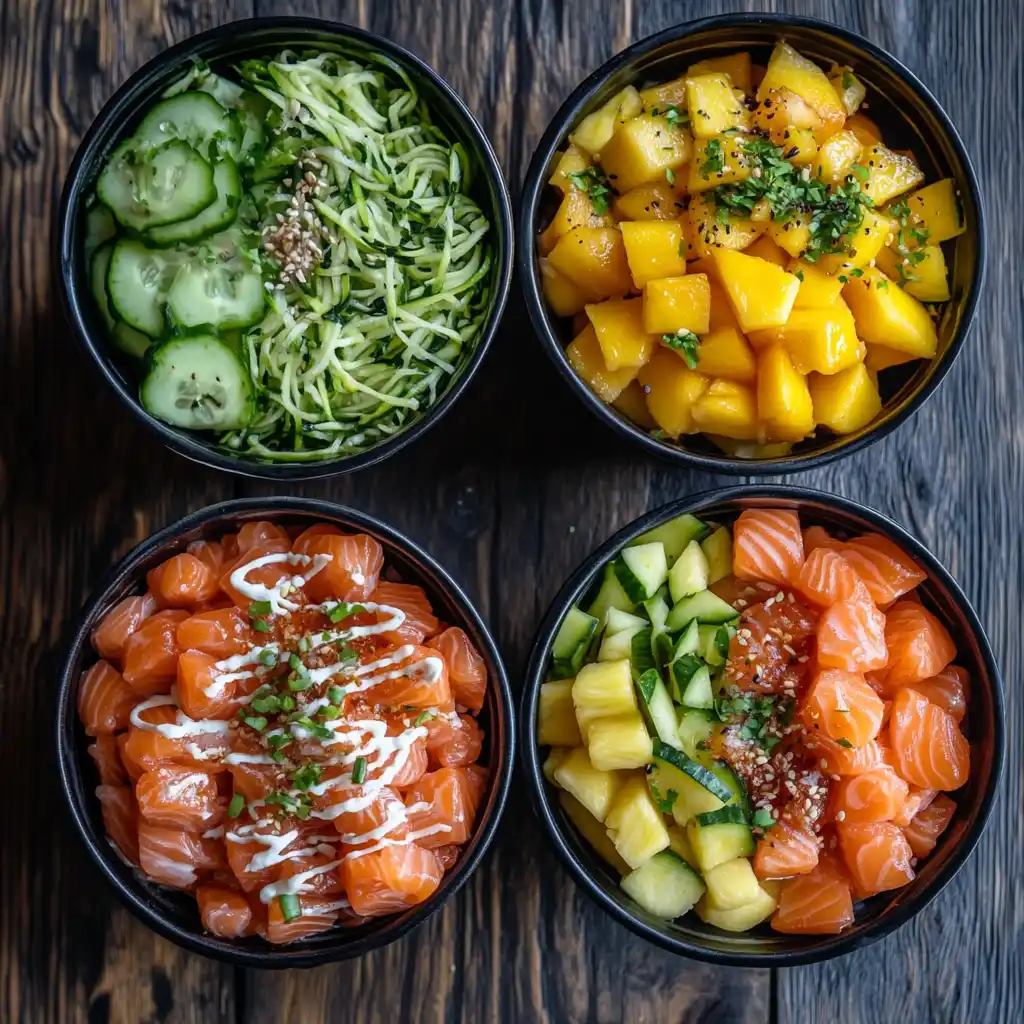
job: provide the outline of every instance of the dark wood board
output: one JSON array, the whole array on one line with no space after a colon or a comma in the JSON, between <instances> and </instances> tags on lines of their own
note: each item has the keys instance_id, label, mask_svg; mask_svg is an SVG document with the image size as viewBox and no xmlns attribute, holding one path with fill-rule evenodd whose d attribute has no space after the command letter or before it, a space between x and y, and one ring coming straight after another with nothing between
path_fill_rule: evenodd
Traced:
<instances>
[{"instance_id":1,"label":"dark wood board","mask_svg":"<svg viewBox=\"0 0 1024 1024\"><path fill-rule=\"evenodd\" d=\"M1019 1019L1024 1001L1024 843L1020 609L1024 596L1024 416L1022 408L1024 293L1019 201L1024 95L1021 6L1013 0L845 0L739 4L658 0L363 0L286 3L281 0L2 0L0 8L0 376L5 385L0 440L6 472L0 485L0 772L6 781L0 797L0 1020L46 1024L160 1021L344 1022L750 1022L916 1021L994 1024ZM114 902L63 818L51 746L53 697L62 641L89 591L113 561L157 527L210 501L272 489L203 470L165 451L119 406L70 339L51 274L50 234L61 184L76 144L103 101L128 74L169 44L216 23L271 13L317 14L370 27L421 53L463 94L489 132L514 189L549 118L581 76L629 42L679 21L734 9L782 9L846 24L891 50L923 78L958 123L983 180L989 216L989 277L978 323L958 365L915 421L869 451L797 480L863 500L907 524L954 570L986 623L1008 683L1010 759L996 816L971 863L933 905L893 937L832 964L777 972L717 969L672 957L635 938L592 906L558 866L517 787L494 850L461 894L421 930L363 961L287 975L243 972L206 961L157 938ZM346 502L380 515L424 544L465 586L495 630L516 681L537 623L565 577L608 534L651 506L719 482L641 457L591 419L546 364L514 294L502 332L476 384L436 432L387 463L351 478L286 489Z\"/></svg>"}]
</instances>

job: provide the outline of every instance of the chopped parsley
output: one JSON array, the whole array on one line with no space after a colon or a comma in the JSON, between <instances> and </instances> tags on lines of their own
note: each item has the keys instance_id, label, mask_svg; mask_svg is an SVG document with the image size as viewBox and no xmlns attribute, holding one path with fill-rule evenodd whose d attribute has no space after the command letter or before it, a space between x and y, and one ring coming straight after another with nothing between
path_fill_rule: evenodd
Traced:
<instances>
[{"instance_id":1,"label":"chopped parsley","mask_svg":"<svg viewBox=\"0 0 1024 1024\"><path fill-rule=\"evenodd\" d=\"M705 160L700 164L699 171L704 180L709 180L712 174L724 171L724 156L720 140L712 138L705 144Z\"/></svg>"},{"instance_id":2,"label":"chopped parsley","mask_svg":"<svg viewBox=\"0 0 1024 1024\"><path fill-rule=\"evenodd\" d=\"M573 187L589 196L595 214L602 215L607 212L611 204L612 190L602 169L598 166L593 166L580 171L568 173L568 177Z\"/></svg>"},{"instance_id":3,"label":"chopped parsley","mask_svg":"<svg viewBox=\"0 0 1024 1024\"><path fill-rule=\"evenodd\" d=\"M664 108L656 107L651 110L651 115L663 117L672 129L689 126L689 116L687 111L674 104L667 104Z\"/></svg>"},{"instance_id":4,"label":"chopped parsley","mask_svg":"<svg viewBox=\"0 0 1024 1024\"><path fill-rule=\"evenodd\" d=\"M674 171L670 168L666 168L664 173L666 179L670 185L674 185L676 180L676 176Z\"/></svg>"},{"instance_id":5,"label":"chopped parsley","mask_svg":"<svg viewBox=\"0 0 1024 1024\"><path fill-rule=\"evenodd\" d=\"M244 796L240 793L236 793L232 798L227 809L227 816L234 819L239 817L245 805Z\"/></svg>"},{"instance_id":6,"label":"chopped parsley","mask_svg":"<svg viewBox=\"0 0 1024 1024\"><path fill-rule=\"evenodd\" d=\"M305 764L294 772L291 777L292 782L295 787L300 790L306 791L312 788L320 779L320 765L311 762Z\"/></svg>"},{"instance_id":7,"label":"chopped parsley","mask_svg":"<svg viewBox=\"0 0 1024 1024\"><path fill-rule=\"evenodd\" d=\"M664 814L670 814L678 797L677 791L673 789L668 789L666 793L662 795L657 785L652 782L650 786L651 794L660 811Z\"/></svg>"},{"instance_id":8,"label":"chopped parsley","mask_svg":"<svg viewBox=\"0 0 1024 1024\"><path fill-rule=\"evenodd\" d=\"M840 746L846 748L852 748L853 745L852 742L845 738L841 737L836 740L836 743Z\"/></svg>"},{"instance_id":9,"label":"chopped parsley","mask_svg":"<svg viewBox=\"0 0 1024 1024\"><path fill-rule=\"evenodd\" d=\"M901 286L920 278L911 271L928 257L922 249L928 242L930 236L928 231L923 227L910 221L911 211L905 199L889 205L888 212L898 219L899 228L894 246L900 258L896 263Z\"/></svg>"},{"instance_id":10,"label":"chopped parsley","mask_svg":"<svg viewBox=\"0 0 1024 1024\"><path fill-rule=\"evenodd\" d=\"M765 808L758 808L753 815L753 824L757 827L764 830L768 829L776 822L771 812Z\"/></svg>"},{"instance_id":11,"label":"chopped parsley","mask_svg":"<svg viewBox=\"0 0 1024 1024\"><path fill-rule=\"evenodd\" d=\"M698 359L700 344L700 340L694 332L686 330L662 335L662 341L667 347L680 352L690 369L697 369Z\"/></svg>"}]
</instances>

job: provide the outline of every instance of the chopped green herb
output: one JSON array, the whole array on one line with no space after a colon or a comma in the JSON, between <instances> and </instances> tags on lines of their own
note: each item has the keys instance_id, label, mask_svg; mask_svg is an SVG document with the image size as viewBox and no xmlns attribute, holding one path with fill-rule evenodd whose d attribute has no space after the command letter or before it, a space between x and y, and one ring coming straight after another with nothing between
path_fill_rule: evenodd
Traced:
<instances>
[{"instance_id":1,"label":"chopped green herb","mask_svg":"<svg viewBox=\"0 0 1024 1024\"><path fill-rule=\"evenodd\" d=\"M301 905L297 896L290 893L283 893L278 896L278 902L282 917L285 922L290 922L302 916L302 910Z\"/></svg>"},{"instance_id":2,"label":"chopped green herb","mask_svg":"<svg viewBox=\"0 0 1024 1024\"><path fill-rule=\"evenodd\" d=\"M292 742L292 737L285 733L276 733L267 737L268 744L271 749L276 750L282 747L286 746Z\"/></svg>"},{"instance_id":3,"label":"chopped green herb","mask_svg":"<svg viewBox=\"0 0 1024 1024\"><path fill-rule=\"evenodd\" d=\"M307 636L301 636L297 645L300 653L308 653L311 647L311 643Z\"/></svg>"},{"instance_id":4,"label":"chopped green herb","mask_svg":"<svg viewBox=\"0 0 1024 1024\"><path fill-rule=\"evenodd\" d=\"M238 818L245 806L245 799L241 793L236 793L232 798L228 806L227 815L233 819Z\"/></svg>"},{"instance_id":5,"label":"chopped green herb","mask_svg":"<svg viewBox=\"0 0 1024 1024\"><path fill-rule=\"evenodd\" d=\"M867 181L870 175L870 171L868 167L860 164L853 164L851 167L851 171L862 181Z\"/></svg>"},{"instance_id":6,"label":"chopped green herb","mask_svg":"<svg viewBox=\"0 0 1024 1024\"><path fill-rule=\"evenodd\" d=\"M299 675L297 674L289 677L287 684L289 690L294 693L302 692L310 688L313 684L308 675Z\"/></svg>"},{"instance_id":7,"label":"chopped green herb","mask_svg":"<svg viewBox=\"0 0 1024 1024\"><path fill-rule=\"evenodd\" d=\"M295 701L290 695L285 694L280 697L281 710L286 712L294 710L295 706Z\"/></svg>"},{"instance_id":8,"label":"chopped green herb","mask_svg":"<svg viewBox=\"0 0 1024 1024\"><path fill-rule=\"evenodd\" d=\"M570 173L568 177L573 187L589 196L595 214L602 215L607 212L611 204L612 190L602 169L598 166L592 166L580 171Z\"/></svg>"},{"instance_id":9,"label":"chopped green herb","mask_svg":"<svg viewBox=\"0 0 1024 1024\"><path fill-rule=\"evenodd\" d=\"M250 703L250 707L254 710L262 714L277 714L281 709L280 697L274 693L265 697L255 697Z\"/></svg>"},{"instance_id":10,"label":"chopped green herb","mask_svg":"<svg viewBox=\"0 0 1024 1024\"><path fill-rule=\"evenodd\" d=\"M272 611L272 603L268 600L254 601L250 603L249 610L249 614L252 618L271 615Z\"/></svg>"},{"instance_id":11,"label":"chopped green herb","mask_svg":"<svg viewBox=\"0 0 1024 1024\"><path fill-rule=\"evenodd\" d=\"M839 746L846 748L852 748L853 744L847 738L840 737L836 741Z\"/></svg>"},{"instance_id":12,"label":"chopped green herb","mask_svg":"<svg viewBox=\"0 0 1024 1024\"><path fill-rule=\"evenodd\" d=\"M358 653L349 645L345 644L340 647L338 652L339 656L339 662L345 664L358 660Z\"/></svg>"},{"instance_id":13,"label":"chopped green herb","mask_svg":"<svg viewBox=\"0 0 1024 1024\"><path fill-rule=\"evenodd\" d=\"M753 824L761 829L768 829L776 822L770 810L763 808L758 808L753 815Z\"/></svg>"},{"instance_id":14,"label":"chopped green herb","mask_svg":"<svg viewBox=\"0 0 1024 1024\"><path fill-rule=\"evenodd\" d=\"M674 185L676 180L676 176L674 171L670 168L665 168L665 177L670 185Z\"/></svg>"},{"instance_id":15,"label":"chopped green herb","mask_svg":"<svg viewBox=\"0 0 1024 1024\"><path fill-rule=\"evenodd\" d=\"M649 435L652 439L659 440L664 440L668 436L664 429L660 428L655 428L649 431Z\"/></svg>"},{"instance_id":16,"label":"chopped green herb","mask_svg":"<svg viewBox=\"0 0 1024 1024\"><path fill-rule=\"evenodd\" d=\"M334 720L338 718L340 714L339 708L332 706L328 706L318 710L318 715L325 720Z\"/></svg>"},{"instance_id":17,"label":"chopped green herb","mask_svg":"<svg viewBox=\"0 0 1024 1024\"><path fill-rule=\"evenodd\" d=\"M299 657L294 653L290 653L288 660L288 664L291 669L296 672L301 672L305 670L305 666Z\"/></svg>"},{"instance_id":18,"label":"chopped green herb","mask_svg":"<svg viewBox=\"0 0 1024 1024\"><path fill-rule=\"evenodd\" d=\"M709 180L712 174L722 172L724 168L724 156L720 140L712 138L705 144L705 158L698 169L704 180Z\"/></svg>"},{"instance_id":19,"label":"chopped green herb","mask_svg":"<svg viewBox=\"0 0 1024 1024\"><path fill-rule=\"evenodd\" d=\"M320 765L311 762L303 765L292 774L291 780L295 787L300 790L307 791L319 781L320 777Z\"/></svg>"},{"instance_id":20,"label":"chopped green herb","mask_svg":"<svg viewBox=\"0 0 1024 1024\"><path fill-rule=\"evenodd\" d=\"M697 369L700 344L700 338L691 331L684 330L673 334L662 334L662 341L667 347L680 352L690 369Z\"/></svg>"},{"instance_id":21,"label":"chopped green herb","mask_svg":"<svg viewBox=\"0 0 1024 1024\"><path fill-rule=\"evenodd\" d=\"M278 659L275 651L265 647L259 654L259 660L264 666L272 668L276 667Z\"/></svg>"},{"instance_id":22,"label":"chopped green herb","mask_svg":"<svg viewBox=\"0 0 1024 1024\"><path fill-rule=\"evenodd\" d=\"M674 805L678 797L678 792L670 788L663 796L660 792L656 784L652 783L650 787L652 797L661 812L665 814L671 814Z\"/></svg>"},{"instance_id":23,"label":"chopped green herb","mask_svg":"<svg viewBox=\"0 0 1024 1024\"><path fill-rule=\"evenodd\" d=\"M256 618L251 621L252 628L258 632L264 632L262 633L270 632L270 626L264 619Z\"/></svg>"},{"instance_id":24,"label":"chopped green herb","mask_svg":"<svg viewBox=\"0 0 1024 1024\"><path fill-rule=\"evenodd\" d=\"M431 709L426 709L420 713L414 721L413 725L418 727L424 723L431 720L436 717L436 713Z\"/></svg>"},{"instance_id":25,"label":"chopped green herb","mask_svg":"<svg viewBox=\"0 0 1024 1024\"><path fill-rule=\"evenodd\" d=\"M268 723L266 717L245 715L242 720L248 726L258 732L261 732L266 729Z\"/></svg>"},{"instance_id":26,"label":"chopped green herb","mask_svg":"<svg viewBox=\"0 0 1024 1024\"><path fill-rule=\"evenodd\" d=\"M729 653L731 638L730 632L726 626L722 626L716 631L714 639L715 647L718 654L723 658L727 658Z\"/></svg>"},{"instance_id":27,"label":"chopped green herb","mask_svg":"<svg viewBox=\"0 0 1024 1024\"><path fill-rule=\"evenodd\" d=\"M795 275L800 282L803 282L805 278L804 273L800 268L795 271Z\"/></svg>"},{"instance_id":28,"label":"chopped green herb","mask_svg":"<svg viewBox=\"0 0 1024 1024\"><path fill-rule=\"evenodd\" d=\"M343 702L345 695L345 691L341 686L333 685L328 688L327 695L333 705L339 705Z\"/></svg>"},{"instance_id":29,"label":"chopped green herb","mask_svg":"<svg viewBox=\"0 0 1024 1024\"><path fill-rule=\"evenodd\" d=\"M688 126L689 122L689 117L688 112L674 104L668 104L663 110L656 108L652 111L652 115L657 116L663 116L671 129Z\"/></svg>"},{"instance_id":30,"label":"chopped green herb","mask_svg":"<svg viewBox=\"0 0 1024 1024\"><path fill-rule=\"evenodd\" d=\"M362 784L365 779L367 768L367 762L365 757L359 756L355 760L351 776L353 784Z\"/></svg>"},{"instance_id":31,"label":"chopped green herb","mask_svg":"<svg viewBox=\"0 0 1024 1024\"><path fill-rule=\"evenodd\" d=\"M888 281L884 280L880 280L876 282L876 290L881 291L888 291Z\"/></svg>"}]
</instances>

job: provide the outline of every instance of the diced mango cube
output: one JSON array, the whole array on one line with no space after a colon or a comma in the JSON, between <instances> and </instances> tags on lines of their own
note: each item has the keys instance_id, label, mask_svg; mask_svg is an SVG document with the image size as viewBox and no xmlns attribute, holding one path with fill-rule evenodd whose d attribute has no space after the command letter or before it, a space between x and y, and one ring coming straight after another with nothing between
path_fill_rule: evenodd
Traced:
<instances>
[{"instance_id":1,"label":"diced mango cube","mask_svg":"<svg viewBox=\"0 0 1024 1024\"><path fill-rule=\"evenodd\" d=\"M950 299L950 294L945 259L940 245L928 245L905 255L901 254L891 247L883 248L877 257L876 264L890 279L898 283L907 293L924 302L941 302Z\"/></svg>"},{"instance_id":2,"label":"diced mango cube","mask_svg":"<svg viewBox=\"0 0 1024 1024\"><path fill-rule=\"evenodd\" d=\"M601 152L601 165L616 191L624 193L639 185L659 180L673 180L675 171L687 163L693 151L693 143L689 132L680 125L671 125L665 118L642 114L620 125Z\"/></svg>"},{"instance_id":3,"label":"diced mango cube","mask_svg":"<svg viewBox=\"0 0 1024 1024\"><path fill-rule=\"evenodd\" d=\"M628 367L611 371L607 367L593 326L589 324L570 344L566 349L566 356L574 370L597 395L605 402L614 402L637 375L638 367Z\"/></svg>"},{"instance_id":4,"label":"diced mango cube","mask_svg":"<svg viewBox=\"0 0 1024 1024\"><path fill-rule=\"evenodd\" d=\"M564 194L568 194L572 186L568 175L586 170L592 164L588 154L570 142L565 151L561 153L548 183L561 190Z\"/></svg>"},{"instance_id":5,"label":"diced mango cube","mask_svg":"<svg viewBox=\"0 0 1024 1024\"><path fill-rule=\"evenodd\" d=\"M790 127L783 130L777 139L772 140L777 145L783 148L785 158L791 163L799 167L811 166L817 157L819 147L812 129Z\"/></svg>"},{"instance_id":6,"label":"diced mango cube","mask_svg":"<svg viewBox=\"0 0 1024 1024\"><path fill-rule=\"evenodd\" d=\"M569 136L570 141L593 157L597 156L620 124L639 114L642 108L642 103L639 92L632 86L627 86L599 108L586 116Z\"/></svg>"},{"instance_id":7,"label":"diced mango cube","mask_svg":"<svg viewBox=\"0 0 1024 1024\"><path fill-rule=\"evenodd\" d=\"M824 71L816 64L801 55L785 42L780 41L773 49L765 75L758 87L757 98L761 102L774 90L787 89L795 93L814 109L822 122L816 133L819 141L823 141L842 128L846 115L846 111Z\"/></svg>"},{"instance_id":8,"label":"diced mango cube","mask_svg":"<svg viewBox=\"0 0 1024 1024\"><path fill-rule=\"evenodd\" d=\"M716 205L711 195L692 197L686 219L690 228L690 239L697 256L705 256L714 248L746 249L768 229L768 224L730 213L724 221L718 218Z\"/></svg>"},{"instance_id":9,"label":"diced mango cube","mask_svg":"<svg viewBox=\"0 0 1024 1024\"><path fill-rule=\"evenodd\" d=\"M697 141L690 162L686 188L691 195L714 188L720 185L741 181L749 178L754 164L742 146L750 140L742 135L725 135Z\"/></svg>"},{"instance_id":10,"label":"diced mango cube","mask_svg":"<svg viewBox=\"0 0 1024 1024\"><path fill-rule=\"evenodd\" d=\"M634 380L624 389L611 404L629 420L645 430L654 429L657 425L648 408L646 396L642 386L638 380Z\"/></svg>"},{"instance_id":11,"label":"diced mango cube","mask_svg":"<svg viewBox=\"0 0 1024 1024\"><path fill-rule=\"evenodd\" d=\"M847 434L859 430L871 422L882 411L882 403L876 386L867 367L862 364L857 364L837 374L826 376L815 374L810 377L810 390L815 421L839 434Z\"/></svg>"},{"instance_id":12,"label":"diced mango cube","mask_svg":"<svg viewBox=\"0 0 1024 1024\"><path fill-rule=\"evenodd\" d=\"M819 147L813 173L827 183L838 184L844 181L863 151L863 145L852 131L843 130L830 137Z\"/></svg>"},{"instance_id":13,"label":"diced mango cube","mask_svg":"<svg viewBox=\"0 0 1024 1024\"><path fill-rule=\"evenodd\" d=\"M554 268L547 259L540 257L539 262L542 288L545 298L557 316L572 316L583 310L588 297L567 277Z\"/></svg>"},{"instance_id":14,"label":"diced mango cube","mask_svg":"<svg viewBox=\"0 0 1024 1024\"><path fill-rule=\"evenodd\" d=\"M705 432L742 440L758 440L761 435L758 419L756 395L753 388L733 381L721 379L714 381L692 406L691 413L695 427Z\"/></svg>"},{"instance_id":15,"label":"diced mango cube","mask_svg":"<svg viewBox=\"0 0 1024 1024\"><path fill-rule=\"evenodd\" d=\"M799 257L810 245L811 233L810 228L811 216L808 212L794 214L784 221L772 221L768 227L768 235L779 247L794 257Z\"/></svg>"},{"instance_id":16,"label":"diced mango cube","mask_svg":"<svg viewBox=\"0 0 1024 1024\"><path fill-rule=\"evenodd\" d=\"M753 350L743 334L735 327L720 327L701 336L699 348L697 370L711 377L731 379L743 383L753 383L756 373L756 358Z\"/></svg>"},{"instance_id":17,"label":"diced mango cube","mask_svg":"<svg viewBox=\"0 0 1024 1024\"><path fill-rule=\"evenodd\" d=\"M621 233L617 228L577 227L560 239L549 255L551 265L567 277L593 301L627 294L632 283Z\"/></svg>"},{"instance_id":18,"label":"diced mango cube","mask_svg":"<svg viewBox=\"0 0 1024 1024\"><path fill-rule=\"evenodd\" d=\"M861 360L863 354L853 318L849 310L839 305L828 309L794 309L786 323L778 327L750 333L749 339L754 348L761 349L778 343L785 348L799 373L817 372L827 374L836 373Z\"/></svg>"},{"instance_id":19,"label":"diced mango cube","mask_svg":"<svg viewBox=\"0 0 1024 1024\"><path fill-rule=\"evenodd\" d=\"M594 209L593 202L588 194L575 188L571 187L562 200L551 222L539 237L539 249L542 255L548 255L559 240L576 227L610 227L614 224L610 216L597 214Z\"/></svg>"},{"instance_id":20,"label":"diced mango cube","mask_svg":"<svg viewBox=\"0 0 1024 1024\"><path fill-rule=\"evenodd\" d=\"M935 326L928 312L922 304L891 281L876 267L864 268L862 277L849 279L843 290L843 295L854 317L858 334L864 341L886 346L922 358L933 358L939 344Z\"/></svg>"},{"instance_id":21,"label":"diced mango cube","mask_svg":"<svg viewBox=\"0 0 1024 1024\"><path fill-rule=\"evenodd\" d=\"M682 434L693 432L695 428L691 414L692 407L708 387L708 377L689 369L681 358L665 347L659 345L650 360L640 371L639 380L645 391L648 409L660 428L672 438L678 438Z\"/></svg>"},{"instance_id":22,"label":"diced mango cube","mask_svg":"<svg viewBox=\"0 0 1024 1024\"><path fill-rule=\"evenodd\" d=\"M595 329L605 363L609 370L614 371L627 367L639 368L649 360L654 349L656 338L644 330L642 298L611 300L586 306L585 311Z\"/></svg>"},{"instance_id":23,"label":"diced mango cube","mask_svg":"<svg viewBox=\"0 0 1024 1024\"><path fill-rule=\"evenodd\" d=\"M868 370L875 374L887 368L915 361L918 357L908 353L889 348L883 345L867 343L864 364Z\"/></svg>"},{"instance_id":24,"label":"diced mango cube","mask_svg":"<svg viewBox=\"0 0 1024 1024\"><path fill-rule=\"evenodd\" d=\"M638 186L615 199L613 206L613 211L620 221L643 221L676 220L684 214L685 203L667 181L663 180Z\"/></svg>"},{"instance_id":25,"label":"diced mango cube","mask_svg":"<svg viewBox=\"0 0 1024 1024\"><path fill-rule=\"evenodd\" d=\"M648 281L644 288L643 301L644 327L650 334L676 333L682 331L704 334L709 330L710 310L710 285L706 275L697 273Z\"/></svg>"},{"instance_id":26,"label":"diced mango cube","mask_svg":"<svg viewBox=\"0 0 1024 1024\"><path fill-rule=\"evenodd\" d=\"M620 226L633 282L638 289L643 289L647 282L661 278L683 275L686 271L685 250L682 226L678 220L665 221L649 221L623 222Z\"/></svg>"},{"instance_id":27,"label":"diced mango cube","mask_svg":"<svg viewBox=\"0 0 1024 1024\"><path fill-rule=\"evenodd\" d=\"M833 65L829 72L828 76L847 116L854 115L866 96L866 85L854 74L850 68Z\"/></svg>"},{"instance_id":28,"label":"diced mango cube","mask_svg":"<svg viewBox=\"0 0 1024 1024\"><path fill-rule=\"evenodd\" d=\"M913 188L924 180L924 174L911 157L893 151L881 143L877 143L864 151L859 162L868 168L868 178L861 185L877 208L899 195Z\"/></svg>"},{"instance_id":29,"label":"diced mango cube","mask_svg":"<svg viewBox=\"0 0 1024 1024\"><path fill-rule=\"evenodd\" d=\"M798 372L785 349L780 345L773 345L759 354L757 366L757 402L759 419L765 424L772 439L798 441L812 433L814 428L814 416L812 402L806 378Z\"/></svg>"},{"instance_id":30,"label":"diced mango cube","mask_svg":"<svg viewBox=\"0 0 1024 1024\"><path fill-rule=\"evenodd\" d=\"M709 265L706 271L709 281L710 299L709 330L713 331L723 328L730 327L740 331L740 326L726 293L717 277L717 271L712 260L698 261Z\"/></svg>"},{"instance_id":31,"label":"diced mango cube","mask_svg":"<svg viewBox=\"0 0 1024 1024\"><path fill-rule=\"evenodd\" d=\"M844 238L844 251L823 256L818 263L825 272L835 274L842 274L849 269L866 267L879 253L885 246L892 233L892 224L888 218L870 209L864 209L861 222L857 229Z\"/></svg>"},{"instance_id":32,"label":"diced mango cube","mask_svg":"<svg viewBox=\"0 0 1024 1024\"><path fill-rule=\"evenodd\" d=\"M847 118L844 129L852 131L865 147L870 147L881 141L881 132L875 122L863 114L858 113Z\"/></svg>"},{"instance_id":33,"label":"diced mango cube","mask_svg":"<svg viewBox=\"0 0 1024 1024\"><path fill-rule=\"evenodd\" d=\"M669 107L675 107L681 112L686 111L686 80L684 76L641 90L640 95L644 112L656 115L664 115Z\"/></svg>"},{"instance_id":34,"label":"diced mango cube","mask_svg":"<svg viewBox=\"0 0 1024 1024\"><path fill-rule=\"evenodd\" d=\"M830 309L839 298L844 284L837 277L826 273L819 265L806 262L797 258L792 258L787 266L788 271L800 279L800 287L794 305L794 309Z\"/></svg>"},{"instance_id":35,"label":"diced mango cube","mask_svg":"<svg viewBox=\"0 0 1024 1024\"><path fill-rule=\"evenodd\" d=\"M910 212L910 222L923 228L928 232L928 242L934 245L960 235L966 228L961 205L952 179L945 178L919 189L905 199Z\"/></svg>"},{"instance_id":36,"label":"diced mango cube","mask_svg":"<svg viewBox=\"0 0 1024 1024\"><path fill-rule=\"evenodd\" d=\"M687 77L686 82L687 103L691 129L696 139L707 139L745 125L748 119L748 114L729 77L719 73L706 73Z\"/></svg>"},{"instance_id":37,"label":"diced mango cube","mask_svg":"<svg viewBox=\"0 0 1024 1024\"><path fill-rule=\"evenodd\" d=\"M790 257L769 235L764 234L752 244L743 250L745 254L761 258L785 268L790 261Z\"/></svg>"},{"instance_id":38,"label":"diced mango cube","mask_svg":"<svg viewBox=\"0 0 1024 1024\"><path fill-rule=\"evenodd\" d=\"M745 94L749 94L752 90L751 58L748 50L700 61L687 68L686 78L695 76L712 73L723 73L728 75L733 88Z\"/></svg>"},{"instance_id":39,"label":"diced mango cube","mask_svg":"<svg viewBox=\"0 0 1024 1024\"><path fill-rule=\"evenodd\" d=\"M815 131L821 127L822 121L814 108L796 93L790 89L783 88L772 90L761 97L753 113L753 122L756 127L768 134L777 145L782 144L776 141L787 127Z\"/></svg>"},{"instance_id":40,"label":"diced mango cube","mask_svg":"<svg viewBox=\"0 0 1024 1024\"><path fill-rule=\"evenodd\" d=\"M798 279L775 264L763 259L728 249L716 248L710 254L741 328L745 333L787 323L800 283Z\"/></svg>"}]
</instances>

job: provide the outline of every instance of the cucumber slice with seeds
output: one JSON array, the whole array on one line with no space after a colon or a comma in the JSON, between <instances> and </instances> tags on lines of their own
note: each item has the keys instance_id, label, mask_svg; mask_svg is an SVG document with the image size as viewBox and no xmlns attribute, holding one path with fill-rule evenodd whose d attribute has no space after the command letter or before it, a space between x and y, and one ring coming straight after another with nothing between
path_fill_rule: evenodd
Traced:
<instances>
[{"instance_id":1,"label":"cucumber slice with seeds","mask_svg":"<svg viewBox=\"0 0 1024 1024\"><path fill-rule=\"evenodd\" d=\"M110 308L109 295L107 289L107 277L114 247L113 242L108 242L99 246L92 255L90 262L89 284L91 292L101 315L108 328L112 328L115 322L114 316Z\"/></svg>"},{"instance_id":2,"label":"cucumber slice with seeds","mask_svg":"<svg viewBox=\"0 0 1024 1024\"><path fill-rule=\"evenodd\" d=\"M208 161L220 155L238 157L243 132L237 120L206 91L189 91L166 99L155 105L142 121L134 137L139 146L160 146L172 140L181 140Z\"/></svg>"},{"instance_id":3,"label":"cucumber slice with seeds","mask_svg":"<svg viewBox=\"0 0 1024 1024\"><path fill-rule=\"evenodd\" d=\"M216 200L193 217L170 224L154 227L146 233L149 241L158 246L168 246L180 242L197 241L229 226L235 219L242 195L242 185L236 164L229 156L216 163L213 169L213 179L217 192Z\"/></svg>"},{"instance_id":4,"label":"cucumber slice with seeds","mask_svg":"<svg viewBox=\"0 0 1024 1024\"><path fill-rule=\"evenodd\" d=\"M107 286L112 304L118 316L130 326L155 339L165 332L164 307L170 287L182 265L184 254L151 249L134 239L121 239L114 247L107 276Z\"/></svg>"},{"instance_id":5,"label":"cucumber slice with seeds","mask_svg":"<svg viewBox=\"0 0 1024 1024\"><path fill-rule=\"evenodd\" d=\"M239 148L239 160L248 164L254 163L262 152L266 141L264 121L272 105L265 98L221 76L210 73L198 88L210 95L229 111L234 111L240 122L243 132Z\"/></svg>"},{"instance_id":6,"label":"cucumber slice with seeds","mask_svg":"<svg viewBox=\"0 0 1024 1024\"><path fill-rule=\"evenodd\" d=\"M175 321L186 327L208 326L222 330L248 327L256 323L262 318L265 306L265 290L260 272L245 260L241 258L222 263L185 265L177 276L167 296L168 308Z\"/></svg>"},{"instance_id":7,"label":"cucumber slice with seeds","mask_svg":"<svg viewBox=\"0 0 1024 1024\"><path fill-rule=\"evenodd\" d=\"M140 389L142 404L152 415L174 426L202 430L229 430L244 427L251 417L254 391L249 372L231 347L214 335L171 339L158 346L151 354L150 367Z\"/></svg>"}]
</instances>

